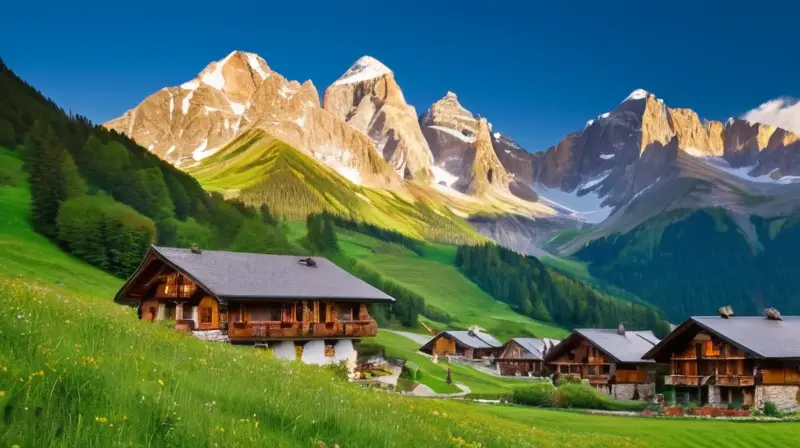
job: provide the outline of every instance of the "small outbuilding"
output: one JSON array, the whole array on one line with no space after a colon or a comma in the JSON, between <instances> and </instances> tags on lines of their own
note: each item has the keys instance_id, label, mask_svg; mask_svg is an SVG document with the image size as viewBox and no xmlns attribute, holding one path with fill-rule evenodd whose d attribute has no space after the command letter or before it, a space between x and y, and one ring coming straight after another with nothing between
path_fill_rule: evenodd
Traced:
<instances>
[{"instance_id":1,"label":"small outbuilding","mask_svg":"<svg viewBox=\"0 0 800 448\"><path fill-rule=\"evenodd\" d=\"M471 359L476 359L497 357L503 346L503 344L489 334L479 331L467 330L465 331L445 331L438 334L420 348L420 351L433 355L442 356L446 355L453 356L460 356Z\"/></svg>"},{"instance_id":2,"label":"small outbuilding","mask_svg":"<svg viewBox=\"0 0 800 448\"><path fill-rule=\"evenodd\" d=\"M544 355L561 341L552 339L526 338L511 338L503 347L496 363L498 374L505 376L541 376L544 371Z\"/></svg>"}]
</instances>

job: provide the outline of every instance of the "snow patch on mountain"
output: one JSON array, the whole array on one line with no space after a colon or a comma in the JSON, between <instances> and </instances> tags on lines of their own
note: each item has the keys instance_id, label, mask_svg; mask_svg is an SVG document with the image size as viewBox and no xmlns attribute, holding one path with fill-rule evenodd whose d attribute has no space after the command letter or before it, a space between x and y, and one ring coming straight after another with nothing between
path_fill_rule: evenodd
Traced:
<instances>
[{"instance_id":1,"label":"snow patch on mountain","mask_svg":"<svg viewBox=\"0 0 800 448\"><path fill-rule=\"evenodd\" d=\"M180 85L180 88L187 90L192 90L192 91L198 88L200 84L198 80L194 79L192 80L184 83Z\"/></svg>"},{"instance_id":2,"label":"snow patch on mountain","mask_svg":"<svg viewBox=\"0 0 800 448\"><path fill-rule=\"evenodd\" d=\"M262 81L271 75L264 71L260 64L259 59L257 55L252 53L246 53L247 61L251 69L258 73L262 80Z\"/></svg>"},{"instance_id":3,"label":"snow patch on mountain","mask_svg":"<svg viewBox=\"0 0 800 448\"><path fill-rule=\"evenodd\" d=\"M439 131L444 132L457 138L465 142L470 143L475 142L475 136L467 136L462 133L461 132L444 126L433 125L428 127Z\"/></svg>"},{"instance_id":4,"label":"snow patch on mountain","mask_svg":"<svg viewBox=\"0 0 800 448\"><path fill-rule=\"evenodd\" d=\"M602 206L603 198L595 191L590 191L583 194L580 187L571 192L567 192L563 191L559 188L550 188L537 184L534 189L540 197L540 201L551 206L558 212L572 217L585 222L594 224L602 222L613 212L613 208L609 206ZM585 185L581 187L585 189Z\"/></svg>"},{"instance_id":5,"label":"snow patch on mountain","mask_svg":"<svg viewBox=\"0 0 800 448\"><path fill-rule=\"evenodd\" d=\"M452 187L452 185L460 178L453 175L444 169L440 167L436 166L432 166L431 169L433 173L434 177L434 182L438 185L443 184L448 187Z\"/></svg>"},{"instance_id":6,"label":"snow patch on mountain","mask_svg":"<svg viewBox=\"0 0 800 448\"><path fill-rule=\"evenodd\" d=\"M214 68L209 72L204 74L201 78L202 82L218 90L223 90L225 85L225 80L222 72L223 68L227 62L235 53L235 51L229 54L222 60L218 62L214 63Z\"/></svg>"},{"instance_id":7,"label":"snow patch on mountain","mask_svg":"<svg viewBox=\"0 0 800 448\"><path fill-rule=\"evenodd\" d=\"M649 94L650 93L645 90L641 89L636 89L629 95L623 101L623 102L631 100L641 100L646 98Z\"/></svg>"},{"instance_id":8,"label":"snow patch on mountain","mask_svg":"<svg viewBox=\"0 0 800 448\"><path fill-rule=\"evenodd\" d=\"M190 101L195 91L196 90L192 90L183 98L182 103L182 111L184 115L188 114L188 112L190 105Z\"/></svg>"},{"instance_id":9,"label":"snow patch on mountain","mask_svg":"<svg viewBox=\"0 0 800 448\"><path fill-rule=\"evenodd\" d=\"M232 101L229 99L228 101L231 108L234 114L239 115L243 115L246 108L246 105Z\"/></svg>"},{"instance_id":10,"label":"snow patch on mountain","mask_svg":"<svg viewBox=\"0 0 800 448\"><path fill-rule=\"evenodd\" d=\"M294 120L293 121L298 127L303 128L304 126L304 121L303 117L301 117Z\"/></svg>"},{"instance_id":11,"label":"snow patch on mountain","mask_svg":"<svg viewBox=\"0 0 800 448\"><path fill-rule=\"evenodd\" d=\"M615 157L615 154L600 154L600 156L599 157L604 160L609 160Z\"/></svg>"},{"instance_id":12,"label":"snow patch on mountain","mask_svg":"<svg viewBox=\"0 0 800 448\"><path fill-rule=\"evenodd\" d=\"M599 175L592 179L586 182L582 185L578 187L578 191L588 190L604 181L611 174L611 170L606 170Z\"/></svg>"},{"instance_id":13,"label":"snow patch on mountain","mask_svg":"<svg viewBox=\"0 0 800 448\"><path fill-rule=\"evenodd\" d=\"M207 149L208 142L208 138L204 138L201 142L192 152L192 157L195 161L199 161L207 157L212 155L217 152L220 148L215 148Z\"/></svg>"},{"instance_id":14,"label":"snow patch on mountain","mask_svg":"<svg viewBox=\"0 0 800 448\"><path fill-rule=\"evenodd\" d=\"M392 73L391 70L378 60L368 56L363 56L340 77L333 85L342 85L360 82L375 78Z\"/></svg>"},{"instance_id":15,"label":"snow patch on mountain","mask_svg":"<svg viewBox=\"0 0 800 448\"><path fill-rule=\"evenodd\" d=\"M750 174L756 169L758 165L754 165L735 168L730 165L726 160L721 157L709 156L697 157L711 166L734 176L740 179L752 182L761 183L781 184L782 185L800 183L800 176L783 176L777 179L772 177L778 170L774 170L767 174L756 176Z\"/></svg>"}]
</instances>

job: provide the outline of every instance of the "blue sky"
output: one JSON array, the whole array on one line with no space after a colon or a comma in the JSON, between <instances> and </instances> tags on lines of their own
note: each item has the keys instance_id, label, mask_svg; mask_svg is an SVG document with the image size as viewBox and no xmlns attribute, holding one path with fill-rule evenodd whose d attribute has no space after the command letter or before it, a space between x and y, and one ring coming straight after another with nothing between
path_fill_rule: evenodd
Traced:
<instances>
[{"instance_id":1,"label":"blue sky","mask_svg":"<svg viewBox=\"0 0 800 448\"><path fill-rule=\"evenodd\" d=\"M161 87L176 85L194 77L208 62L221 58L234 49L252 51L264 57L270 67L290 79L311 79L323 95L324 89L364 53L379 59L392 69L408 100L421 113L449 90L456 92L465 108L488 118L496 129L514 138L530 151L545 149L595 116L611 109L637 87L650 90L673 107L691 107L710 120L739 116L769 100L782 97L800 98L800 60L797 56L800 37L796 21L800 2L704 1L608 1L604 2L474 1L324 2L296 1L222 2L145 2L16 2L3 6L3 35L0 41L0 55L11 68L65 108L100 122L116 117Z\"/></svg>"}]
</instances>

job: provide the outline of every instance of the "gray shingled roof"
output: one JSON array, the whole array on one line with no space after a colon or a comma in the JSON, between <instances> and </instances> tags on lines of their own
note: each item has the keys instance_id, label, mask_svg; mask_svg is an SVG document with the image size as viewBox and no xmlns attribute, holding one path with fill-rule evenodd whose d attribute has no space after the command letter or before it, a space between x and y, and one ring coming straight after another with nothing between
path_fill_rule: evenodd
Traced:
<instances>
[{"instance_id":1,"label":"gray shingled roof","mask_svg":"<svg viewBox=\"0 0 800 448\"><path fill-rule=\"evenodd\" d=\"M724 319L718 316L712 317L692 317L691 320L746 350L756 357L767 358L800 358L800 316L784 316L782 321L769 320L764 317L747 316Z\"/></svg>"},{"instance_id":2,"label":"gray shingled roof","mask_svg":"<svg viewBox=\"0 0 800 448\"><path fill-rule=\"evenodd\" d=\"M309 267L300 263L301 256L273 255L219 251L205 251L196 255L189 249L184 249L153 246L153 249L167 261L186 273L211 293L222 299L239 298L270 299L324 299L354 300L376 302L394 302L393 298L343 270L325 258L313 257L317 267Z\"/></svg>"},{"instance_id":3,"label":"gray shingled roof","mask_svg":"<svg viewBox=\"0 0 800 448\"><path fill-rule=\"evenodd\" d=\"M653 360L645 360L641 357L661 341L650 331L626 331L621 336L616 329L577 329L574 331L584 337L601 350L621 363L653 363Z\"/></svg>"},{"instance_id":4,"label":"gray shingled roof","mask_svg":"<svg viewBox=\"0 0 800 448\"><path fill-rule=\"evenodd\" d=\"M502 347L503 344L489 334L481 332L477 332L463 331L446 331L442 333L449 335L465 346L477 349L497 348Z\"/></svg>"},{"instance_id":5,"label":"gray shingled roof","mask_svg":"<svg viewBox=\"0 0 800 448\"><path fill-rule=\"evenodd\" d=\"M526 359L542 360L545 343L542 339L534 338L513 338L510 340L515 342L527 351L521 355L521 358Z\"/></svg>"}]
</instances>

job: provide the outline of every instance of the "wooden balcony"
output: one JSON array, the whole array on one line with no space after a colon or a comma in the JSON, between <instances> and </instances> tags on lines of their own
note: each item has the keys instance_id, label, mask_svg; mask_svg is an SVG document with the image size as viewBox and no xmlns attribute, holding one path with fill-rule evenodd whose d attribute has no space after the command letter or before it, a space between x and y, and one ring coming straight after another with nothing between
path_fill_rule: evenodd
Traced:
<instances>
[{"instance_id":1,"label":"wooden balcony","mask_svg":"<svg viewBox=\"0 0 800 448\"><path fill-rule=\"evenodd\" d=\"M686 386L695 387L699 386L703 376L693 375L666 375L664 378L664 384L674 386Z\"/></svg>"},{"instance_id":2,"label":"wooden balcony","mask_svg":"<svg viewBox=\"0 0 800 448\"><path fill-rule=\"evenodd\" d=\"M716 385L721 386L741 386L746 387L755 385L755 378L751 375L747 376L741 375L718 375L716 378Z\"/></svg>"},{"instance_id":3,"label":"wooden balcony","mask_svg":"<svg viewBox=\"0 0 800 448\"><path fill-rule=\"evenodd\" d=\"M378 329L376 320L366 320L364 321L342 321L322 323L288 323L268 321L235 322L229 323L228 336L231 341L258 341L281 340L312 339L331 339L375 337Z\"/></svg>"}]
</instances>

